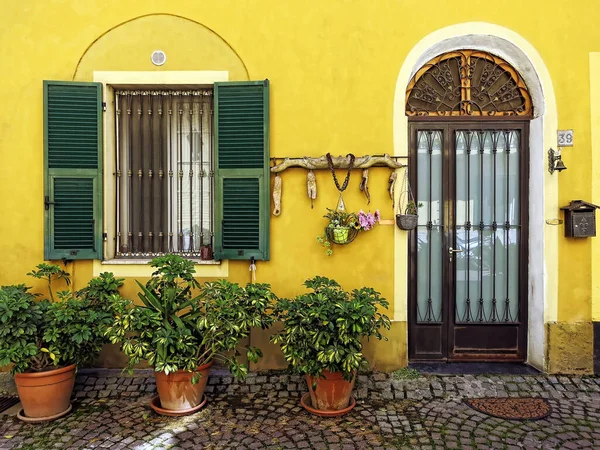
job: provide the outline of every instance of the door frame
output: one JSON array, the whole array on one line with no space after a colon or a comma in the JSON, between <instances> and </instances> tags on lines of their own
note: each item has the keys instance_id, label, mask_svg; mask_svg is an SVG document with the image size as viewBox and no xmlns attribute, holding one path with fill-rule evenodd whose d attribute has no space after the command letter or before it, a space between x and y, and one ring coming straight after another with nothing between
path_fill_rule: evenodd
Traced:
<instances>
[{"instance_id":1,"label":"door frame","mask_svg":"<svg viewBox=\"0 0 600 450\"><path fill-rule=\"evenodd\" d=\"M529 182L530 174L529 159L529 117L524 117L519 120L509 116L492 118L459 116L442 118L428 116L409 118L408 129L409 179L416 200L417 196L417 130L441 130L443 139L442 156L443 216L442 251L443 258L442 269L442 324L417 324L417 228L409 232L407 273L408 281L408 357L410 361L430 360L445 361L525 361L527 357L528 319L529 197ZM455 303L455 270L446 257L450 244L456 249L456 234L454 229L456 186L456 172L455 159L451 154L455 147L455 130L464 128L473 129L520 129L519 213L521 230L519 240L519 326L517 334L518 345L514 353L468 353L454 354L455 335L454 331ZM436 339L436 332L440 341L439 350L417 353L415 342L420 339ZM498 327L497 331L510 326L498 323L481 325L485 327Z\"/></svg>"}]
</instances>

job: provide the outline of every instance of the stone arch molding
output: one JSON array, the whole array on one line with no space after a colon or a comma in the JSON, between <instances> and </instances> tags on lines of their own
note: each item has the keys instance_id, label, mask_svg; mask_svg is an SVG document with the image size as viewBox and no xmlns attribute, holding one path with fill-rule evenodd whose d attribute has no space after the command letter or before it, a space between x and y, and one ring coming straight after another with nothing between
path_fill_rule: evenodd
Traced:
<instances>
[{"instance_id":1,"label":"stone arch molding","mask_svg":"<svg viewBox=\"0 0 600 450\"><path fill-rule=\"evenodd\" d=\"M528 88L532 98L532 102L535 106L533 118L536 118L544 114L545 106L545 102L541 83L536 70L527 55L513 43L502 38L486 35L469 35L450 38L436 44L431 47L419 57L412 70L409 78L412 78L419 69L429 61L435 57L456 50L465 49L476 50L490 53L502 58L518 71Z\"/></svg>"},{"instance_id":2,"label":"stone arch molding","mask_svg":"<svg viewBox=\"0 0 600 450\"><path fill-rule=\"evenodd\" d=\"M478 50L499 56L516 69L525 82L530 93L534 109L534 116L530 123L530 196L528 308L528 362L543 371L547 367L546 352L545 323L557 320L558 265L556 256L558 252L558 228L545 226L545 218L554 218L558 210L558 190L557 177L553 177L545 171L545 156L548 149L556 144L557 115L555 95L548 70L537 50L523 37L511 30L497 25L479 22L471 22L454 25L434 31L419 41L408 54L401 67L396 84L393 115L394 154L400 156L408 155L408 121L406 115L406 88L417 71L430 60L442 54L463 49ZM407 321L408 253L406 233L396 229L394 242L395 259L394 320Z\"/></svg>"}]
</instances>

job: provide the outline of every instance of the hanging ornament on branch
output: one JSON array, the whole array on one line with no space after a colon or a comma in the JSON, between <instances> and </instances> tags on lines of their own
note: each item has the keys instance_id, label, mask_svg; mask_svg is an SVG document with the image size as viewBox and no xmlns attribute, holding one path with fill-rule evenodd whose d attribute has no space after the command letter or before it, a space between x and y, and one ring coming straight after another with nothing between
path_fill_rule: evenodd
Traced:
<instances>
[{"instance_id":1,"label":"hanging ornament on branch","mask_svg":"<svg viewBox=\"0 0 600 450\"><path fill-rule=\"evenodd\" d=\"M362 178L361 183L359 187L360 191L364 193L367 199L367 204L370 204L370 195L368 187L368 175L369 169L363 169Z\"/></svg>"},{"instance_id":2,"label":"hanging ornament on branch","mask_svg":"<svg viewBox=\"0 0 600 450\"><path fill-rule=\"evenodd\" d=\"M307 188L308 196L311 202L311 209L314 208L314 200L316 199L317 195L317 191L316 178L314 173L311 169L307 175Z\"/></svg>"},{"instance_id":3,"label":"hanging ornament on branch","mask_svg":"<svg viewBox=\"0 0 600 450\"><path fill-rule=\"evenodd\" d=\"M326 156L328 162L328 166L332 174L333 179L337 189L340 193L337 208L340 211L345 211L345 206L344 201L342 195L342 193L347 187L350 179L351 171L354 167L355 157L352 153L347 155L350 159L346 176L342 185L340 186L339 182L336 175L331 155L330 153L327 153Z\"/></svg>"},{"instance_id":4,"label":"hanging ornament on branch","mask_svg":"<svg viewBox=\"0 0 600 450\"><path fill-rule=\"evenodd\" d=\"M274 181L273 196L274 205L273 214L275 216L279 216L281 213L281 206L282 184L282 178L277 174Z\"/></svg>"},{"instance_id":5,"label":"hanging ornament on branch","mask_svg":"<svg viewBox=\"0 0 600 450\"><path fill-rule=\"evenodd\" d=\"M394 209L394 198L395 186L397 179L397 174L395 170L391 173L388 183L388 190L390 197L392 201L392 209Z\"/></svg>"}]
</instances>

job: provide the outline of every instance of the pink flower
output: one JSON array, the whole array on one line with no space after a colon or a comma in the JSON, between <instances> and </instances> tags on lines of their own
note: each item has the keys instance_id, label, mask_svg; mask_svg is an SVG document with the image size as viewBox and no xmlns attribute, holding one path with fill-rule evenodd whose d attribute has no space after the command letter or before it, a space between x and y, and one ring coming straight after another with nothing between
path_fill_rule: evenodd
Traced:
<instances>
[{"instance_id":1,"label":"pink flower","mask_svg":"<svg viewBox=\"0 0 600 450\"><path fill-rule=\"evenodd\" d=\"M373 228L376 223L380 221L380 215L378 209L375 214L370 213L366 213L360 209L358 216L359 224L362 230L367 231Z\"/></svg>"}]
</instances>

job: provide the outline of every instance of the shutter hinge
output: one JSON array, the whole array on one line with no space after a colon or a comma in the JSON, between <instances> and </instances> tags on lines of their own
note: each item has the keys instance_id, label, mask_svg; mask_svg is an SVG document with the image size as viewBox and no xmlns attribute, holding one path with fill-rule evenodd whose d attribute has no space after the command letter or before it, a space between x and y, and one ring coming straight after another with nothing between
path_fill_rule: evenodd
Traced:
<instances>
[{"instance_id":1,"label":"shutter hinge","mask_svg":"<svg viewBox=\"0 0 600 450\"><path fill-rule=\"evenodd\" d=\"M102 111L105 112L107 111L107 106L106 102L102 102Z\"/></svg>"},{"instance_id":2,"label":"shutter hinge","mask_svg":"<svg viewBox=\"0 0 600 450\"><path fill-rule=\"evenodd\" d=\"M106 242L107 240L107 232L103 232L102 235L103 240Z\"/></svg>"},{"instance_id":3,"label":"shutter hinge","mask_svg":"<svg viewBox=\"0 0 600 450\"><path fill-rule=\"evenodd\" d=\"M54 205L57 203L50 200L49 196L45 196L44 199L45 210L49 210L50 205Z\"/></svg>"}]
</instances>

